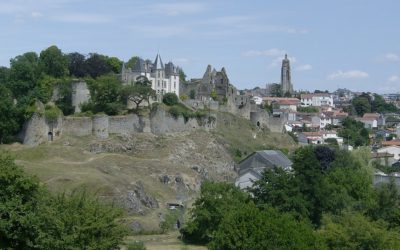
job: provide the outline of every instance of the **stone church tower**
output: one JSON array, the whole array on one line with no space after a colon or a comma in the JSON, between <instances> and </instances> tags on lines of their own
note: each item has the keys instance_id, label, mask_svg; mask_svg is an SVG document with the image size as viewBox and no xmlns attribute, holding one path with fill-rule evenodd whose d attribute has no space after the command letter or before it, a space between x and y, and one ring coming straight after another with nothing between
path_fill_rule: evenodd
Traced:
<instances>
[{"instance_id":1,"label":"stone church tower","mask_svg":"<svg viewBox=\"0 0 400 250\"><path fill-rule=\"evenodd\" d=\"M281 77L281 83L282 93L283 95L288 92L291 94L293 93L293 86L291 82L291 77L290 62L287 56L287 54L285 54L285 58L282 60Z\"/></svg>"}]
</instances>

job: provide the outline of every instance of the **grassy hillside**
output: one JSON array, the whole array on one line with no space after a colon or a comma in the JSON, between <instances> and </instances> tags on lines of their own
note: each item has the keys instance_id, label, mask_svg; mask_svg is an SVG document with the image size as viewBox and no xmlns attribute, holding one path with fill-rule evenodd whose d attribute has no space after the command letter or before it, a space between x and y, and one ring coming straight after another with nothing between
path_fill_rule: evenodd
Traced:
<instances>
[{"instance_id":1,"label":"grassy hillside","mask_svg":"<svg viewBox=\"0 0 400 250\"><path fill-rule=\"evenodd\" d=\"M30 147L18 144L8 145L0 145L0 149L8 150L14 155L18 164L22 165L27 172L37 177L54 192L67 192L83 186L103 199L115 202L121 205L133 205L133 210L128 206L126 219L128 225L134 221L138 222L143 231L154 231L158 229L160 218L166 211L166 203L180 201L188 205L196 195L201 183L205 178L220 181L233 181L236 176L234 169L235 162L256 150L262 149L277 148L291 150L294 146L289 136L258 130L247 121L226 113L218 113L217 129L211 133L203 130L159 136L144 133L127 136L112 135L108 140L98 140L92 137L76 137L64 136L59 140L34 147ZM145 203L152 198L157 199L159 208L149 208ZM142 190L145 202L137 204L131 201L141 195Z\"/></svg>"},{"instance_id":2,"label":"grassy hillside","mask_svg":"<svg viewBox=\"0 0 400 250\"><path fill-rule=\"evenodd\" d=\"M218 121L216 130L212 132L217 139L230 153L236 162L238 162L253 152L258 150L273 149L279 149L286 153L294 149L296 146L293 140L287 134L272 133L267 130L261 130L247 120L240 118L229 113L225 113L219 112L217 119Z\"/></svg>"}]
</instances>

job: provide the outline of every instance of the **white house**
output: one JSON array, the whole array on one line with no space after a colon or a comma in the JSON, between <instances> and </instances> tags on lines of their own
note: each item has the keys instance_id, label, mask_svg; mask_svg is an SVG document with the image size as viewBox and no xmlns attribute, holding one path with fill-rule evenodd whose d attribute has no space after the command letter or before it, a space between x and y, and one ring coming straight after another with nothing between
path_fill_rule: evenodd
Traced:
<instances>
[{"instance_id":1,"label":"white house","mask_svg":"<svg viewBox=\"0 0 400 250\"><path fill-rule=\"evenodd\" d=\"M146 61L141 58L137 59L136 63L132 69L125 67L124 63L121 74L122 81L126 84L135 82L139 76L145 76L152 83L152 87L156 92L159 97L166 93L174 93L179 97L179 74L178 69L171 61L164 65L159 54L157 54L154 64L153 62L146 60Z\"/></svg>"},{"instance_id":2,"label":"white house","mask_svg":"<svg viewBox=\"0 0 400 250\"><path fill-rule=\"evenodd\" d=\"M368 129L377 128L378 126L378 120L376 118L370 117L365 117L367 118L361 117L363 118L356 118L354 119L363 123L365 128L370 128Z\"/></svg>"},{"instance_id":3,"label":"white house","mask_svg":"<svg viewBox=\"0 0 400 250\"><path fill-rule=\"evenodd\" d=\"M261 105L263 102L263 101L262 97L258 96L254 96L250 99L257 105Z\"/></svg>"},{"instance_id":4,"label":"white house","mask_svg":"<svg viewBox=\"0 0 400 250\"><path fill-rule=\"evenodd\" d=\"M288 110L297 111L297 107L300 106L300 100L296 98L292 98L272 97L265 97L264 96L263 101L269 105L274 105L272 106L276 109L282 109Z\"/></svg>"},{"instance_id":5,"label":"white house","mask_svg":"<svg viewBox=\"0 0 400 250\"><path fill-rule=\"evenodd\" d=\"M311 117L311 121L313 125L319 126L322 130L323 127L324 129L326 125L331 124L332 124L332 120L330 116L324 113L322 113L315 116Z\"/></svg>"},{"instance_id":6,"label":"white house","mask_svg":"<svg viewBox=\"0 0 400 250\"><path fill-rule=\"evenodd\" d=\"M302 107L313 106L317 107L326 106L334 107L333 99L333 95L328 93L316 93L312 94L302 94L301 97L301 105Z\"/></svg>"}]
</instances>

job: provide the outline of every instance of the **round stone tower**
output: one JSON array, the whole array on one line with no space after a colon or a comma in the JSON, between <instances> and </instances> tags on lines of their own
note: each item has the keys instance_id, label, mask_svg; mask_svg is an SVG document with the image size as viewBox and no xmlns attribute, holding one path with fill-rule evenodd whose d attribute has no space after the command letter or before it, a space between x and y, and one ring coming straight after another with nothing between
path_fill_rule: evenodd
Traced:
<instances>
[{"instance_id":1,"label":"round stone tower","mask_svg":"<svg viewBox=\"0 0 400 250\"><path fill-rule=\"evenodd\" d=\"M93 135L101 139L107 139L109 136L109 117L106 115L98 115L93 117Z\"/></svg>"}]
</instances>

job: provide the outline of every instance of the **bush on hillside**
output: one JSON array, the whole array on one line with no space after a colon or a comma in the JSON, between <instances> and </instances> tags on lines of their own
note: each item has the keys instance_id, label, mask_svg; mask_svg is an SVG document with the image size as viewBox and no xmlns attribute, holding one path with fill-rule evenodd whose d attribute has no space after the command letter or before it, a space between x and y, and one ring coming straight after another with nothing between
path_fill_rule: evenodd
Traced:
<instances>
[{"instance_id":1,"label":"bush on hillside","mask_svg":"<svg viewBox=\"0 0 400 250\"><path fill-rule=\"evenodd\" d=\"M79 191L74 192L70 195L64 195L53 196L41 185L37 179L27 176L8 154L0 151L0 249L118 249L127 231L118 220L122 215L122 211L110 205L102 203L87 193Z\"/></svg>"},{"instance_id":2,"label":"bush on hillside","mask_svg":"<svg viewBox=\"0 0 400 250\"><path fill-rule=\"evenodd\" d=\"M168 93L163 96L163 103L169 106L171 106L175 105L179 103L179 100L178 96L174 93Z\"/></svg>"}]
</instances>

